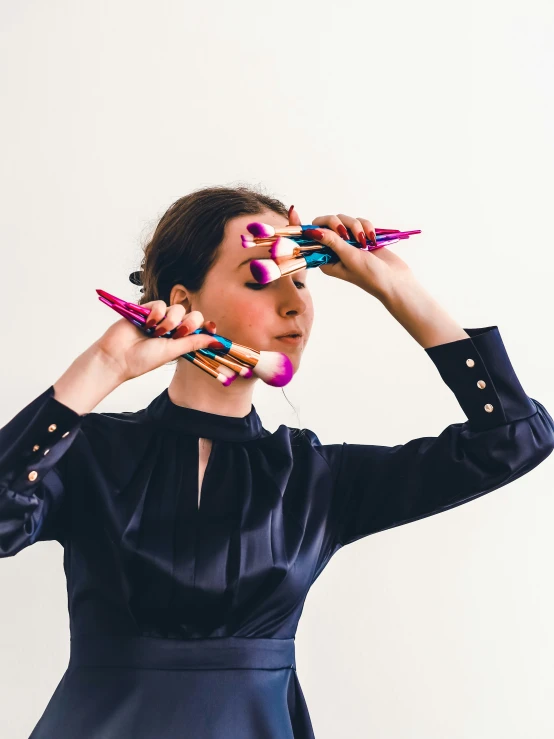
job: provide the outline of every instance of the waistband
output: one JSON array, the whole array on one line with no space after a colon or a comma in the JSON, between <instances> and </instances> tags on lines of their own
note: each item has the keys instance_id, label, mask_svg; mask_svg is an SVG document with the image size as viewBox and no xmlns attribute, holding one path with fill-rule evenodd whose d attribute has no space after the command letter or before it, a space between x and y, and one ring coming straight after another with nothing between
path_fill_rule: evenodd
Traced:
<instances>
[{"instance_id":1,"label":"waistband","mask_svg":"<svg viewBox=\"0 0 554 739\"><path fill-rule=\"evenodd\" d=\"M71 646L69 667L78 666L134 667L138 668L178 670L187 669L274 669L289 668L296 669L295 656L295 638L282 639L268 638L229 637L181 640L152 637L140 637L89 635L71 638Z\"/></svg>"}]
</instances>

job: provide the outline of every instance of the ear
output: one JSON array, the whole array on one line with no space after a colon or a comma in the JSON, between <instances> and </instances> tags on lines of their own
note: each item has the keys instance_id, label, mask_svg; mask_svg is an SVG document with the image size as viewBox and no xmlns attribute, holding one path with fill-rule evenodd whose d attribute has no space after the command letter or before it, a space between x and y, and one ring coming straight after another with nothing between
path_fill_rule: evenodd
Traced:
<instances>
[{"instance_id":1,"label":"ear","mask_svg":"<svg viewBox=\"0 0 554 739\"><path fill-rule=\"evenodd\" d=\"M187 313L191 310L190 294L188 290L181 284L177 284L172 287L170 294L170 305L178 303L182 304L184 306Z\"/></svg>"}]
</instances>

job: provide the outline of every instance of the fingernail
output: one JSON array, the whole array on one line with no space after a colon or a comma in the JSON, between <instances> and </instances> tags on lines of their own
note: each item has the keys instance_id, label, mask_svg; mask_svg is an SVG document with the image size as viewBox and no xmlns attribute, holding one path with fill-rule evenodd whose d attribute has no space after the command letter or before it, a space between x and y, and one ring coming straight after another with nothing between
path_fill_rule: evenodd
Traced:
<instances>
[{"instance_id":1,"label":"fingernail","mask_svg":"<svg viewBox=\"0 0 554 739\"><path fill-rule=\"evenodd\" d=\"M180 338L190 333L190 329L188 328L186 324L181 324L176 328L174 336Z\"/></svg>"},{"instance_id":2,"label":"fingernail","mask_svg":"<svg viewBox=\"0 0 554 739\"><path fill-rule=\"evenodd\" d=\"M364 232L359 232L357 237L359 242L362 246L366 246L366 237Z\"/></svg>"},{"instance_id":3,"label":"fingernail","mask_svg":"<svg viewBox=\"0 0 554 739\"><path fill-rule=\"evenodd\" d=\"M303 232L309 237L307 238L311 238L315 240L321 240L324 236L323 232L317 229L308 229Z\"/></svg>"},{"instance_id":4,"label":"fingernail","mask_svg":"<svg viewBox=\"0 0 554 739\"><path fill-rule=\"evenodd\" d=\"M155 325L155 321L152 319L148 319L144 325L145 325L145 328L151 328Z\"/></svg>"},{"instance_id":5,"label":"fingernail","mask_svg":"<svg viewBox=\"0 0 554 739\"><path fill-rule=\"evenodd\" d=\"M340 224L337 228L338 231L340 235L343 239L348 240L348 233L344 225Z\"/></svg>"},{"instance_id":6,"label":"fingernail","mask_svg":"<svg viewBox=\"0 0 554 739\"><path fill-rule=\"evenodd\" d=\"M167 333L167 329L162 327L158 327L153 334L154 337L158 337Z\"/></svg>"},{"instance_id":7,"label":"fingernail","mask_svg":"<svg viewBox=\"0 0 554 739\"><path fill-rule=\"evenodd\" d=\"M222 349L226 348L224 346L221 342L217 340L213 340L208 343L208 348L218 349Z\"/></svg>"},{"instance_id":8,"label":"fingernail","mask_svg":"<svg viewBox=\"0 0 554 739\"><path fill-rule=\"evenodd\" d=\"M288 212L288 217L290 221L291 214L294 208L294 205L291 205Z\"/></svg>"},{"instance_id":9,"label":"fingernail","mask_svg":"<svg viewBox=\"0 0 554 739\"><path fill-rule=\"evenodd\" d=\"M210 332L215 333L216 333L216 326L215 322L211 321L209 321L206 323L206 327Z\"/></svg>"}]
</instances>

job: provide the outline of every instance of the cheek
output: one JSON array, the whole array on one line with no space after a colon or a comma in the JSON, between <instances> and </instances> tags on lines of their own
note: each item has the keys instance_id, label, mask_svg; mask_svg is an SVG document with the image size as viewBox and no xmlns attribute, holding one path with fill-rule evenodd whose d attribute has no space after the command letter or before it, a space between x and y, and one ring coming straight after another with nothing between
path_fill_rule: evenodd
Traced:
<instances>
[{"instance_id":1,"label":"cheek","mask_svg":"<svg viewBox=\"0 0 554 739\"><path fill-rule=\"evenodd\" d=\"M246 342L248 335L255 336L260 331L264 331L266 317L269 313L265 308L265 304L260 298L259 293L241 290L232 290L228 289L212 293L202 302L205 308L202 312L206 320L216 321L217 331L239 342Z\"/></svg>"}]
</instances>

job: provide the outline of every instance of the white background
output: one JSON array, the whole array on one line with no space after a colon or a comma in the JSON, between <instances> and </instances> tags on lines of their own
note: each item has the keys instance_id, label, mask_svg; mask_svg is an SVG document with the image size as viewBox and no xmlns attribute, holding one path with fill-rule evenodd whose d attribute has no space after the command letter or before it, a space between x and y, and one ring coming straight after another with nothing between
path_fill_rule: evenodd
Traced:
<instances>
[{"instance_id":1,"label":"white background","mask_svg":"<svg viewBox=\"0 0 554 739\"><path fill-rule=\"evenodd\" d=\"M464 328L497 325L524 390L553 413L552 281L554 4L545 0L334 2L219 3L102 1L90 2L2 0L0 21L2 77L1 260L0 427L43 391L117 318L96 299L97 286L134 301L140 296L127 275L139 267L141 246L169 204L202 185L256 183L298 210L304 223L331 212L367 217L378 227L422 229L422 234L392 247ZM554 458L504 488L453 510L366 538L342 549L310 590L297 635L298 673L318 739L490 739L550 739L554 734L552 695L554 686L553 495ZM301 369L284 392L300 413L296 416L280 390L259 384L253 400L265 427L273 431L281 423L313 429L323 442L394 444L432 434L467 418L427 355L375 298L315 269L309 274L317 316ZM0 562L0 737L25 739L34 727L68 664L69 632L61 546L43 542ZM141 409L169 384L174 369L170 365L123 385L95 408L97 412ZM358 357L343 367L341 352Z\"/></svg>"}]
</instances>

